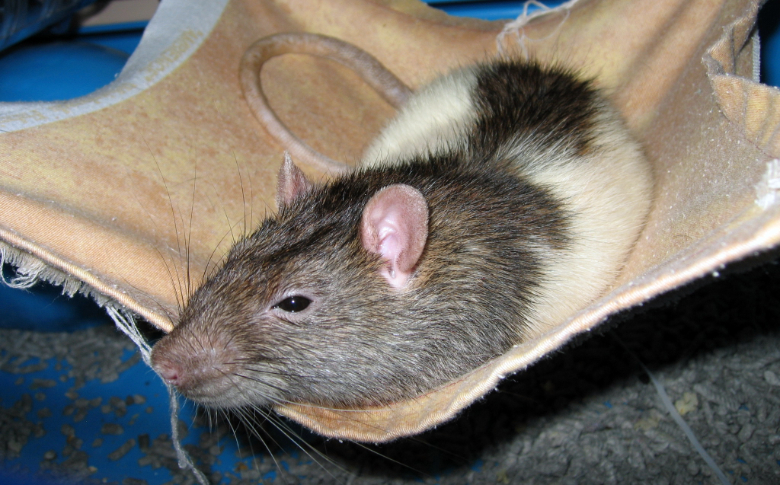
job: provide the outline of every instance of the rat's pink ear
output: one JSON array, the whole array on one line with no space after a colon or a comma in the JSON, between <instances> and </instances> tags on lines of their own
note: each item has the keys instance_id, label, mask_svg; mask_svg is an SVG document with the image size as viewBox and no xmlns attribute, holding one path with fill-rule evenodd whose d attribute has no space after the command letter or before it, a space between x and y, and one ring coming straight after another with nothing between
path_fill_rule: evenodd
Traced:
<instances>
[{"instance_id":1,"label":"rat's pink ear","mask_svg":"<svg viewBox=\"0 0 780 485\"><path fill-rule=\"evenodd\" d=\"M361 224L361 235L363 247L368 251L379 255L387 264L382 270L382 274L391 286L398 288L404 287L416 266L426 244L428 233L428 207L425 199L420 191L408 185L399 184L386 187L375 194L368 202L363 212Z\"/></svg>"},{"instance_id":2,"label":"rat's pink ear","mask_svg":"<svg viewBox=\"0 0 780 485\"><path fill-rule=\"evenodd\" d=\"M276 202L278 208L289 204L299 197L309 192L313 186L305 176L303 172L296 166L289 154L285 151L283 164L278 175Z\"/></svg>"}]
</instances>

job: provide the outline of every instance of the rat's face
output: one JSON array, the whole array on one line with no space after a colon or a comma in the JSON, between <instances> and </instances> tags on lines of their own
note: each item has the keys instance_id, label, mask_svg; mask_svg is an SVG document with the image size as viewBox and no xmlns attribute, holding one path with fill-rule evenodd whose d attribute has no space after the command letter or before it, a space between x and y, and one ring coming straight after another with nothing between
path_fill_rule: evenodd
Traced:
<instances>
[{"instance_id":1,"label":"rat's face","mask_svg":"<svg viewBox=\"0 0 780 485\"><path fill-rule=\"evenodd\" d=\"M277 217L266 220L255 233L234 245L220 269L193 294L175 329L154 347L153 364L160 375L187 397L210 407L230 407L300 401L326 405L348 405L391 400L380 390L398 388L398 374L392 368L404 366L404 353L417 354L415 335L420 329L392 316L409 294L406 287L423 250L427 233L427 208L420 192L408 186L389 186L363 198L333 196L310 186L285 191L289 195Z\"/></svg>"},{"instance_id":2,"label":"rat's face","mask_svg":"<svg viewBox=\"0 0 780 485\"><path fill-rule=\"evenodd\" d=\"M367 286L360 265L346 263L356 258L347 247L333 253L332 257L318 258L312 255L321 251L325 242L301 241L309 250L290 250L277 243L286 231L274 221L268 221L259 231L233 248L224 266L192 296L176 328L155 347L153 356L156 369L186 397L213 407L230 407L251 404L265 405L273 402L308 398L307 394L317 394L317 387L333 386L333 376L350 374L350 368L358 364L344 343L366 338L364 328L355 322L365 321L365 307L348 300L360 297L350 289Z\"/></svg>"}]
</instances>

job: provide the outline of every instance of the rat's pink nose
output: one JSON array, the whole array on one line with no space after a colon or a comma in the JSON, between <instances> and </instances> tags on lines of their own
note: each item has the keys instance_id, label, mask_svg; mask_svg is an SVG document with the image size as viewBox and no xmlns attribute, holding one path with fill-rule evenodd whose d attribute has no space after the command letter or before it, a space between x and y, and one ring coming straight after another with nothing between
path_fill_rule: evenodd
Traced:
<instances>
[{"instance_id":1,"label":"rat's pink nose","mask_svg":"<svg viewBox=\"0 0 780 485\"><path fill-rule=\"evenodd\" d=\"M161 376L166 383L178 387L181 380L181 371L180 366L166 360L157 358L153 363L154 370Z\"/></svg>"}]
</instances>

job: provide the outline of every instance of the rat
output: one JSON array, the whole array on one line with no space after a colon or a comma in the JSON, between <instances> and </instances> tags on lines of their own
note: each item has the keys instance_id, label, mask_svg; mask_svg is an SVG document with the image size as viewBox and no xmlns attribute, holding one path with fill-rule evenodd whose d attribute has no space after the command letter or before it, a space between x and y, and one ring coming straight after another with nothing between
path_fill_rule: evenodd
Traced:
<instances>
[{"instance_id":1,"label":"rat","mask_svg":"<svg viewBox=\"0 0 780 485\"><path fill-rule=\"evenodd\" d=\"M279 173L276 213L232 246L220 265L190 297L173 330L154 345L152 357L153 368L185 397L211 408L263 407L290 402L338 408L377 406L413 398L444 385L559 324L607 291L620 271L643 226L651 203L652 179L649 164L620 117L593 82L564 67L508 58L497 58L446 73L404 99L397 114L370 145L355 170L333 165L335 176L324 184L310 181L287 154ZM310 44L323 36L306 36Z\"/></svg>"}]
</instances>

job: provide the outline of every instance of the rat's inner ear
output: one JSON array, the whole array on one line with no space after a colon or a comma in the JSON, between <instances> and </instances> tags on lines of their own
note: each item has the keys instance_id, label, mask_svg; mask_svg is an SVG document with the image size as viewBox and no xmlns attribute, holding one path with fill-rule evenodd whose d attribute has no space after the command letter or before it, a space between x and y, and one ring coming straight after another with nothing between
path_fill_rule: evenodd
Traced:
<instances>
[{"instance_id":1,"label":"rat's inner ear","mask_svg":"<svg viewBox=\"0 0 780 485\"><path fill-rule=\"evenodd\" d=\"M283 164L278 175L276 202L278 208L289 204L299 197L309 192L313 186L300 169L295 164L289 154L285 151Z\"/></svg>"},{"instance_id":2,"label":"rat's inner ear","mask_svg":"<svg viewBox=\"0 0 780 485\"><path fill-rule=\"evenodd\" d=\"M386 263L381 272L391 286L402 289L407 283L423 252L428 234L428 207L425 199L421 192L415 188L404 184L397 184L383 188L370 199L363 212L361 224L361 238L364 249L381 257Z\"/></svg>"}]
</instances>

